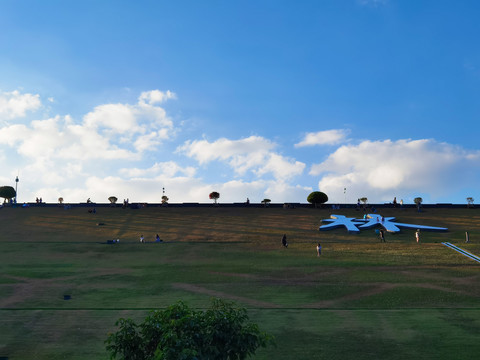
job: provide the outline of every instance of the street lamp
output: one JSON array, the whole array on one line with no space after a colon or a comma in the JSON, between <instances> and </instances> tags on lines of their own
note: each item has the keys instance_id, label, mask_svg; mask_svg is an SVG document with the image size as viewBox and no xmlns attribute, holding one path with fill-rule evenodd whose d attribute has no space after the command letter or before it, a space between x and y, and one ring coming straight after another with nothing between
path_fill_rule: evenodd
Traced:
<instances>
[{"instance_id":1,"label":"street lamp","mask_svg":"<svg viewBox=\"0 0 480 360\"><path fill-rule=\"evenodd\" d=\"M18 193L17 191L19 179L17 175L15 181L16 182L15 193L15 203L17 203Z\"/></svg>"}]
</instances>

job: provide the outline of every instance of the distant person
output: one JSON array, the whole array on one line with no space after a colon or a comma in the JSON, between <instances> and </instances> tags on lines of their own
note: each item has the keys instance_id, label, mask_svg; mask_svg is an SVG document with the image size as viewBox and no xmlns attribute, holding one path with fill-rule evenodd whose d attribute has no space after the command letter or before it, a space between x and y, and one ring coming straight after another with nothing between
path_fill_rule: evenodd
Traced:
<instances>
[{"instance_id":1,"label":"distant person","mask_svg":"<svg viewBox=\"0 0 480 360\"><path fill-rule=\"evenodd\" d=\"M396 196L395 198L394 196L393 203L393 205L396 209L397 203Z\"/></svg>"},{"instance_id":2,"label":"distant person","mask_svg":"<svg viewBox=\"0 0 480 360\"><path fill-rule=\"evenodd\" d=\"M385 239L384 230L382 229L380 229L379 234L381 242L386 242Z\"/></svg>"},{"instance_id":3,"label":"distant person","mask_svg":"<svg viewBox=\"0 0 480 360\"><path fill-rule=\"evenodd\" d=\"M282 238L282 245L286 248L288 248L288 246L286 234L284 234Z\"/></svg>"},{"instance_id":4,"label":"distant person","mask_svg":"<svg viewBox=\"0 0 480 360\"><path fill-rule=\"evenodd\" d=\"M140 242L143 243L145 242L144 239L143 233L140 237Z\"/></svg>"},{"instance_id":5,"label":"distant person","mask_svg":"<svg viewBox=\"0 0 480 360\"><path fill-rule=\"evenodd\" d=\"M318 243L316 247L317 251L317 256L319 257L321 256L321 252L322 248L320 243Z\"/></svg>"},{"instance_id":6,"label":"distant person","mask_svg":"<svg viewBox=\"0 0 480 360\"><path fill-rule=\"evenodd\" d=\"M162 240L160 238L158 234L156 234L155 242L162 242Z\"/></svg>"},{"instance_id":7,"label":"distant person","mask_svg":"<svg viewBox=\"0 0 480 360\"><path fill-rule=\"evenodd\" d=\"M419 243L420 239L420 229L417 229L416 234L415 232L416 242Z\"/></svg>"}]
</instances>

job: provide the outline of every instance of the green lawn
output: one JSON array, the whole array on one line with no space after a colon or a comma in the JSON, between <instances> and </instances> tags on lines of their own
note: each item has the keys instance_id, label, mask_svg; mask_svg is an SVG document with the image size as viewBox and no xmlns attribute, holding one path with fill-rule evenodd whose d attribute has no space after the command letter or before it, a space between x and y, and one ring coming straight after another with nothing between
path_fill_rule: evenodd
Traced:
<instances>
[{"instance_id":1,"label":"green lawn","mask_svg":"<svg viewBox=\"0 0 480 360\"><path fill-rule=\"evenodd\" d=\"M382 244L372 228L354 236L341 229L319 233L318 225L333 212L325 209L201 208L148 208L143 209L99 208L97 214L89 214L85 208L3 208L0 213L0 356L18 359L108 359L103 342L119 317L143 318L150 309L163 308L181 299L197 309L207 307L212 297L230 299L249 310L250 319L275 336L277 345L259 350L256 359L400 359L411 358L434 359L472 359L480 350L477 335L480 331L480 264L440 244L446 240L480 256L480 213L475 209L429 209L419 213L413 210L381 209L382 216L396 216L399 222L448 227L447 233L422 232L422 244L415 244L414 230L404 230L398 234L387 234L387 244ZM158 232L165 243L139 244L140 233L151 242ZM361 213L351 210L335 210L339 214L360 218ZM283 233L288 234L289 249L282 248L280 242ZM318 241L323 245L323 257L317 258L315 246ZM107 245L105 240L120 238L120 244ZM471 242L465 245L465 231L469 231ZM71 300L64 300L64 295L71 295Z\"/></svg>"}]
</instances>

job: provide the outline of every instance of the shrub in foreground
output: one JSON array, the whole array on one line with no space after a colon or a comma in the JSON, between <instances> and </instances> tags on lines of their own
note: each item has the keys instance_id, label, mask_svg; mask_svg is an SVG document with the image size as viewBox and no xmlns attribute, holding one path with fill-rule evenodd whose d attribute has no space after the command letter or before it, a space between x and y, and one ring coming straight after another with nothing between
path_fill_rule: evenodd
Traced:
<instances>
[{"instance_id":1,"label":"shrub in foreground","mask_svg":"<svg viewBox=\"0 0 480 360\"><path fill-rule=\"evenodd\" d=\"M119 328L117 332L110 334L105 342L111 359L139 359L172 360L182 359L189 360L198 359L225 360L229 359L236 360L244 359L254 354L259 347L265 347L274 340L270 335L260 331L257 325L248 321L248 316L244 308L238 308L232 303L217 299L212 301L211 307L205 311L195 311L181 301L163 310L152 311L142 323L138 325L129 319L120 319L115 323Z\"/></svg>"}]
</instances>

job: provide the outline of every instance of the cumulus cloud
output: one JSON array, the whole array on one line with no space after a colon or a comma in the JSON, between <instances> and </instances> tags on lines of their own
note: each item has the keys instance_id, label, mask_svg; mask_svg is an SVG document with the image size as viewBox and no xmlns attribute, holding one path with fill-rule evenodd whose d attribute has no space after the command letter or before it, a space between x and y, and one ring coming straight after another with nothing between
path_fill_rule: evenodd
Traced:
<instances>
[{"instance_id":1,"label":"cumulus cloud","mask_svg":"<svg viewBox=\"0 0 480 360\"><path fill-rule=\"evenodd\" d=\"M320 145L334 145L339 144L345 140L348 132L347 130L339 129L334 129L330 130L307 133L302 141L294 145L296 147L302 147Z\"/></svg>"},{"instance_id":2,"label":"cumulus cloud","mask_svg":"<svg viewBox=\"0 0 480 360\"><path fill-rule=\"evenodd\" d=\"M37 159L43 157L65 159L87 160L92 159L128 159L133 160L138 159L142 152L155 149L163 141L169 138L173 131L173 123L163 108L151 104L159 101L152 100L147 103L140 99L151 97L155 99L161 97L163 93L158 90L142 94L137 104L105 104L97 106L93 111L85 115L82 122L77 123L69 116L56 116L48 119L32 121L29 125L13 124L0 128L0 144L4 144L15 148L18 153L28 158ZM164 95L165 100L173 97L172 93L168 92Z\"/></svg>"},{"instance_id":3,"label":"cumulus cloud","mask_svg":"<svg viewBox=\"0 0 480 360\"><path fill-rule=\"evenodd\" d=\"M146 153L154 153L163 142L171 138L175 133L173 122L167 115L165 109L157 104L176 97L174 93L155 90L141 93L135 104L100 104L78 121L67 115L57 115L49 118L30 121L26 123L19 120L28 111L32 111L41 106L38 95L22 94L18 92L0 94L0 115L11 120L0 125L0 155L9 154L5 166L14 167L15 173L20 169L22 181L22 193L33 195L41 190L46 192L42 195L45 199L50 193L53 197L62 189L70 189L74 193L81 194L72 187L83 188L79 185L93 174L100 176L107 174L118 173L119 164L126 166L143 160ZM192 169L184 169L179 168L173 173L193 174ZM164 166L165 172L172 171L168 166ZM83 196L75 201L84 201Z\"/></svg>"},{"instance_id":4,"label":"cumulus cloud","mask_svg":"<svg viewBox=\"0 0 480 360\"><path fill-rule=\"evenodd\" d=\"M316 176L320 175L319 188L328 193L338 194L340 188L347 187L350 194L359 197L364 196L377 199L390 200L397 194L402 194L429 193L434 198L439 198L446 192L470 182L474 183L478 179L474 179L472 170L480 168L480 151L467 151L459 147L426 139L421 140L377 141L365 141L357 145L341 146L322 163L313 165L309 174Z\"/></svg>"},{"instance_id":5,"label":"cumulus cloud","mask_svg":"<svg viewBox=\"0 0 480 360\"><path fill-rule=\"evenodd\" d=\"M134 168L122 168L119 172L123 175L132 178L152 177L163 178L169 178L179 176L193 177L196 172L196 168L189 166L183 167L173 161L164 162L156 163L151 167L146 169Z\"/></svg>"},{"instance_id":6,"label":"cumulus cloud","mask_svg":"<svg viewBox=\"0 0 480 360\"><path fill-rule=\"evenodd\" d=\"M11 125L0 128L0 144L5 144L15 148L19 154L31 159L38 161L43 158L72 159L78 160L97 159L122 159L133 158L137 155L127 149L122 149L115 145L110 143L109 139L103 136L87 126L73 124L69 116L64 117L56 116L56 117L44 120L38 120L31 122L30 126L24 125Z\"/></svg>"},{"instance_id":7,"label":"cumulus cloud","mask_svg":"<svg viewBox=\"0 0 480 360\"><path fill-rule=\"evenodd\" d=\"M169 99L177 99L176 94L170 91L163 92L158 90L151 90L153 91L142 92L139 98L139 103L143 105L153 105L158 103L162 103Z\"/></svg>"},{"instance_id":8,"label":"cumulus cloud","mask_svg":"<svg viewBox=\"0 0 480 360\"><path fill-rule=\"evenodd\" d=\"M238 157L246 154L267 152L271 150L275 147L275 144L262 137L256 136L250 136L250 137L238 140L233 140L222 138L212 142L205 140L186 141L184 145L178 148L178 151L186 154L186 155L195 159L201 164L203 164L215 160L225 160Z\"/></svg>"},{"instance_id":9,"label":"cumulus cloud","mask_svg":"<svg viewBox=\"0 0 480 360\"><path fill-rule=\"evenodd\" d=\"M38 94L33 95L28 93L22 94L18 91L13 91L11 92L6 92L0 93L0 120L7 120L26 116L26 112L38 110L42 105Z\"/></svg>"},{"instance_id":10,"label":"cumulus cloud","mask_svg":"<svg viewBox=\"0 0 480 360\"><path fill-rule=\"evenodd\" d=\"M170 91L164 92L157 90L147 92L143 92L138 99L138 103L133 105L127 104L104 104L98 106L84 117L84 125L107 134L122 135L125 141L133 137L137 134L145 134L155 132L159 135L159 139L164 139L168 137L168 130L172 130L173 122L167 115L165 110L156 104L176 97Z\"/></svg>"},{"instance_id":11,"label":"cumulus cloud","mask_svg":"<svg viewBox=\"0 0 480 360\"><path fill-rule=\"evenodd\" d=\"M238 140L233 140L222 138L212 142L205 140L188 141L177 149L177 152L182 153L197 160L201 165L216 160L225 161L232 167L237 174L242 175L249 171L259 176L263 176L267 174L272 174L276 179L284 178L284 179L293 177L302 173L305 167L304 163L279 155L272 150L277 146L270 141L262 137L256 136L250 136L250 137Z\"/></svg>"}]
</instances>

